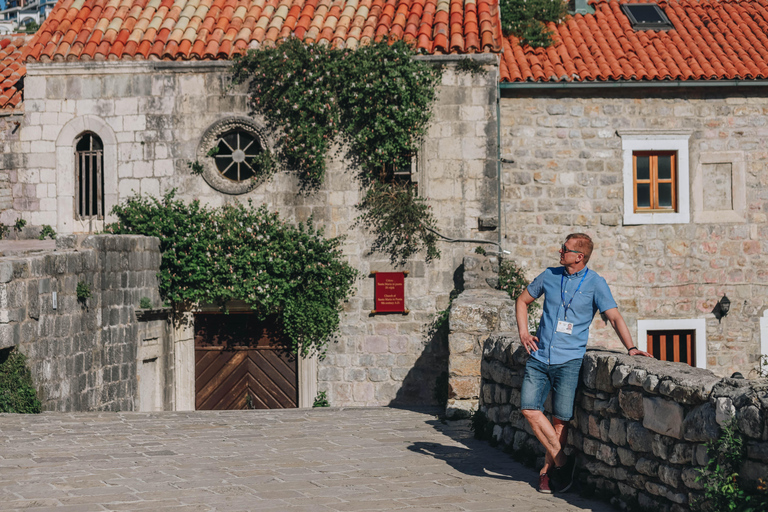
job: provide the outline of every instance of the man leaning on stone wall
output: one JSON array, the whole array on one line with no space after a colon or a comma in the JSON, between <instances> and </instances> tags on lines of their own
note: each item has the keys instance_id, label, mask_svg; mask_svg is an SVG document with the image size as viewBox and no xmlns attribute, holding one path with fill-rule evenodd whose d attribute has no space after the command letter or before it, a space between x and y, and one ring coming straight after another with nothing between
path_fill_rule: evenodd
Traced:
<instances>
[{"instance_id":1,"label":"man leaning on stone wall","mask_svg":"<svg viewBox=\"0 0 768 512\"><path fill-rule=\"evenodd\" d=\"M586 266L593 251L593 242L588 235L581 233L569 234L559 251L561 266L548 268L533 280L516 301L516 317L521 341L530 356L527 363L521 393L521 408L535 435L546 450L545 463L540 472L539 491L544 493L563 492L571 488L575 467L575 455L566 456L563 450L567 437L567 423L571 420L581 364L586 351L592 319L598 310L604 314L630 355L652 356L634 346L629 330L604 279ZM528 332L528 305L544 294L543 313L535 336ZM551 389L552 393L553 421L549 421L544 414L544 403Z\"/></svg>"}]
</instances>

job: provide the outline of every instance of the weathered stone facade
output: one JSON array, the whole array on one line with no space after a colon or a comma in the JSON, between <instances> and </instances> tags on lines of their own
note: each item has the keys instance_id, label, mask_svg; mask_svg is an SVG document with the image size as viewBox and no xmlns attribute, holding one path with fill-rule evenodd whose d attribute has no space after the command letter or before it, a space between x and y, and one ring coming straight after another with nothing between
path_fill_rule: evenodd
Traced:
<instances>
[{"instance_id":1,"label":"weathered stone facade","mask_svg":"<svg viewBox=\"0 0 768 512\"><path fill-rule=\"evenodd\" d=\"M60 411L173 409L173 386L172 347L164 318L160 323L138 322L134 313L142 297L147 297L159 305L157 278L160 262L159 242L155 237L94 235L85 238L80 246L76 246L77 236L63 237L58 240L59 250L0 258L0 348L15 346L26 355L43 409ZM154 369L158 377L153 394L159 395L152 408L142 407L139 390L143 364L150 364L153 358L157 359ZM92 296L83 300L78 299L76 289L80 281L88 285ZM160 346L148 348L152 343Z\"/></svg>"},{"instance_id":2,"label":"weathered stone facade","mask_svg":"<svg viewBox=\"0 0 768 512\"><path fill-rule=\"evenodd\" d=\"M735 416L746 439L747 458L739 474L745 485L753 489L759 479L768 475L768 379L752 380L720 378L707 370L591 348L584 357L572 424L568 437L568 448L578 454L577 476L583 485L611 496L614 504L624 507L671 511L689 510L690 501L701 495L702 484L696 480L697 469L707 463L706 442L716 438L724 421ZM543 465L543 448L533 434L520 409L520 390L528 355L515 332L490 337L485 343L483 355L481 408L493 424L493 436L514 451L538 454L538 468ZM546 404L547 413L551 413L549 399Z\"/></svg>"},{"instance_id":3,"label":"weathered stone facade","mask_svg":"<svg viewBox=\"0 0 768 512\"><path fill-rule=\"evenodd\" d=\"M666 89L645 86L620 89L501 89L501 155L506 161L502 173L502 224L504 245L518 263L528 269L530 279L547 267L557 265L557 250L568 232L586 232L594 238L597 249L589 266L606 278L635 339L638 334L638 319L706 319L706 367L723 376L739 370L746 376L755 366L760 349L759 318L768 307L764 283L768 268L765 188L767 184L768 99L760 88L713 87ZM684 194L690 197L690 220L684 223L631 225L627 221L622 146L629 133L648 138L672 134L688 137L688 182L679 184L681 201ZM605 346L616 334L598 318L593 326L591 343ZM719 322L711 312L724 293L731 299L731 312Z\"/></svg>"},{"instance_id":4,"label":"weathered stone facade","mask_svg":"<svg viewBox=\"0 0 768 512\"><path fill-rule=\"evenodd\" d=\"M28 65L25 83L25 115L16 151L26 155L28 165L19 171L13 199L21 199L20 208L1 212L0 221L11 223L20 215L32 225L51 224L62 234L100 229L100 221L89 225L73 219L74 176L73 143L80 134L90 131L100 137L104 145L105 197L107 209L135 193L158 196L174 188L183 200L199 199L211 206L250 199L280 212L284 218L297 222L313 217L325 229L326 236L347 236L343 251L363 276L357 284L357 293L346 304L340 335L317 370L318 390L327 392L332 405L376 405L392 403L431 403L436 379L448 367L445 341L429 335L429 327L437 312L446 309L457 271L468 245L441 243L442 258L429 266L417 258L407 265L406 294L407 315L373 315L374 284L369 272L393 269L387 257L368 253L372 236L354 223L361 194L354 167L340 157L329 161L326 184L308 195L299 195L297 175L286 170L247 193L232 195L213 189L202 177L191 174L188 165L208 150L200 142L209 128L230 119L249 119L244 88L229 89L226 62L71 62ZM488 72L475 75L455 71L456 56L420 57L445 66L433 120L418 159L419 192L430 200L441 233L453 238L497 238L496 86L498 78L497 55L476 55ZM259 117L253 117L269 144L271 139Z\"/></svg>"}]
</instances>

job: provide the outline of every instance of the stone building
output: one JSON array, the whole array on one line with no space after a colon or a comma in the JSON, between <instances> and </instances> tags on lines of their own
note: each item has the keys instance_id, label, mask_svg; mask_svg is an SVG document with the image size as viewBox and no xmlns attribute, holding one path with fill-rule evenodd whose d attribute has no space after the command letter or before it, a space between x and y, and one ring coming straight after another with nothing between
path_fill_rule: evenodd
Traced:
<instances>
[{"instance_id":1,"label":"stone building","mask_svg":"<svg viewBox=\"0 0 768 512\"><path fill-rule=\"evenodd\" d=\"M61 0L24 51L24 99L13 112L23 112L21 126L7 142L6 174L12 176L13 206L0 213L0 221L10 225L20 216L33 226L52 225L60 235L99 232L111 219L110 208L136 193L158 197L174 188L181 200L199 199L212 206L248 199L280 212L283 218L299 223L312 215L330 236L345 235L344 253L363 276L356 284L357 292L346 305L340 334L323 361L301 360L298 364L298 405L311 405L317 391L326 391L331 404L339 406L432 402L436 382L448 366L445 342L429 334L436 313L447 308L466 245L441 244L442 258L429 266L417 258L404 266L407 314L373 315L374 283L370 272L394 270L387 255L370 254L371 235L354 224L361 193L354 166L338 157L329 162L326 184L310 195L300 195L297 175L287 169L251 190L249 183L224 179L205 153L222 138L234 133L268 147L274 140L261 119L248 113L245 89L228 89L231 55L293 35L306 41L352 48L384 35L412 40L429 55L421 57L445 68L430 132L414 162L411 179L418 182L420 193L429 198L443 234L454 239L497 239L496 93L500 37L495 4L486 0L470 2L457 10L444 1L436 4L381 2L319 2L314 7L299 1L242 0L235 2L127 2L124 7L97 1ZM174 332L176 409L195 408L195 339L197 321L182 323ZM475 75L456 71L455 63L467 53L486 71ZM187 164L198 159L207 166L202 177L191 173Z\"/></svg>"},{"instance_id":2,"label":"stone building","mask_svg":"<svg viewBox=\"0 0 768 512\"><path fill-rule=\"evenodd\" d=\"M3 171L0 175L1 222L11 225L19 216L35 227L49 223L61 234L97 232L110 220L109 208L135 193L158 196L174 188L182 199L198 198L211 205L252 199L296 222L315 216L331 236L347 235L344 252L363 276L345 310L340 336L323 361L303 361L298 367L299 401L307 406L317 390L326 391L334 406L431 402L436 381L447 368L447 348L442 339L430 337L430 324L460 282L462 259L478 245L441 242L442 259L428 266L415 257L405 268L408 315L372 315L374 287L370 272L393 269L386 256L368 253L373 236L353 224L361 192L350 161L332 159L326 184L310 196L299 196L296 174L285 170L252 190L221 178L211 164L200 177L191 174L187 164L204 156L211 143L230 133L241 133L268 146L274 143L262 120L247 113L245 90L226 88L231 55L294 35L306 41L353 48L385 35L410 41L427 55L420 57L445 66L431 127L410 176L437 213L439 232L453 239L483 239L501 244L532 276L554 262L565 233L582 230L594 236L598 249L590 266L608 279L638 344L667 348L659 336L681 336L676 355L721 374L752 369L760 353L768 353L768 303L762 296L768 265L763 254L765 227L765 97L768 25L761 2L716 0L703 4L688 0L643 4L639 13L617 1L595 1L552 28L555 45L537 50L501 34L497 2L485 0L458 2L332 1L266 0L103 3L99 0L61 0L33 39L2 66L20 77L0 82ZM194 328L175 330L177 375L175 408L194 408ZM103 183L101 202L96 212L78 209L80 154L99 154ZM612 331L597 318L592 343L615 344ZM459 72L454 64L467 55L484 66L481 75ZM732 301L729 314L717 320L714 308L725 294ZM649 177L634 178L637 158L648 164Z\"/></svg>"},{"instance_id":3,"label":"stone building","mask_svg":"<svg viewBox=\"0 0 768 512\"><path fill-rule=\"evenodd\" d=\"M502 217L503 244L533 276L543 268L557 264L557 250L568 232L587 232L595 239L597 251L589 266L607 278L636 342L643 347L655 338L658 355L660 335L681 335L680 350L688 358L686 343L692 344L692 362L724 376L740 370L745 376L756 367L758 355L768 353L766 278L768 271L766 209L768 121L768 51L764 41L768 23L762 2L686 1L659 2L659 10L645 3L633 19L631 7L615 1L590 2L595 13L576 14L555 28L557 44L546 50L521 47L515 37L505 40L501 66L501 97ZM612 329L597 318L592 343L617 347ZM730 301L730 311L722 319L716 305L725 294Z\"/></svg>"}]
</instances>

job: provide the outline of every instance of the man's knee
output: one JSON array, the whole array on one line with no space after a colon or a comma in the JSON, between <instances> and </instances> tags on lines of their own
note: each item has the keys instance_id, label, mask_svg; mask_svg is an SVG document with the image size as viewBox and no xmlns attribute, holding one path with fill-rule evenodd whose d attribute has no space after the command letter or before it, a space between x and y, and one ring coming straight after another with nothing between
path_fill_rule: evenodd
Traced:
<instances>
[{"instance_id":1,"label":"man's knee","mask_svg":"<svg viewBox=\"0 0 768 512\"><path fill-rule=\"evenodd\" d=\"M534 419L540 417L543 413L540 411L536 409L523 409L522 412L523 416L528 420Z\"/></svg>"}]
</instances>

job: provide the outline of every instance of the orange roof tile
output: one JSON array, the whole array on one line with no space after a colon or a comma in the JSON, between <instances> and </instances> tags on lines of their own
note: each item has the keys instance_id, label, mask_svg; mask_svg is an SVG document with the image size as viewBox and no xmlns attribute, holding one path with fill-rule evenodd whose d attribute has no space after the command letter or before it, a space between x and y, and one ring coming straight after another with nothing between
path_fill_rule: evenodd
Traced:
<instances>
[{"instance_id":1,"label":"orange roof tile","mask_svg":"<svg viewBox=\"0 0 768 512\"><path fill-rule=\"evenodd\" d=\"M205 59L226 59L237 53L293 35L308 41L352 48L383 37L412 40L416 47L429 53L457 53L500 52L503 38L499 29L497 0L60 0L30 43L29 60L37 61L129 59L176 60Z\"/></svg>"},{"instance_id":2,"label":"orange roof tile","mask_svg":"<svg viewBox=\"0 0 768 512\"><path fill-rule=\"evenodd\" d=\"M657 2L674 27L666 31L635 31L621 9L620 4L646 2L649 0L591 0L596 13L570 16L562 23L547 25L554 33L555 45L546 49L521 46L517 37L511 36L504 40L500 77L502 82L573 82L629 80L707 80L768 79L768 0L662 0Z\"/></svg>"},{"instance_id":3,"label":"orange roof tile","mask_svg":"<svg viewBox=\"0 0 768 512\"><path fill-rule=\"evenodd\" d=\"M0 36L0 111L12 111L22 106L22 79L26 72L24 61L31 36L22 35Z\"/></svg>"}]
</instances>

